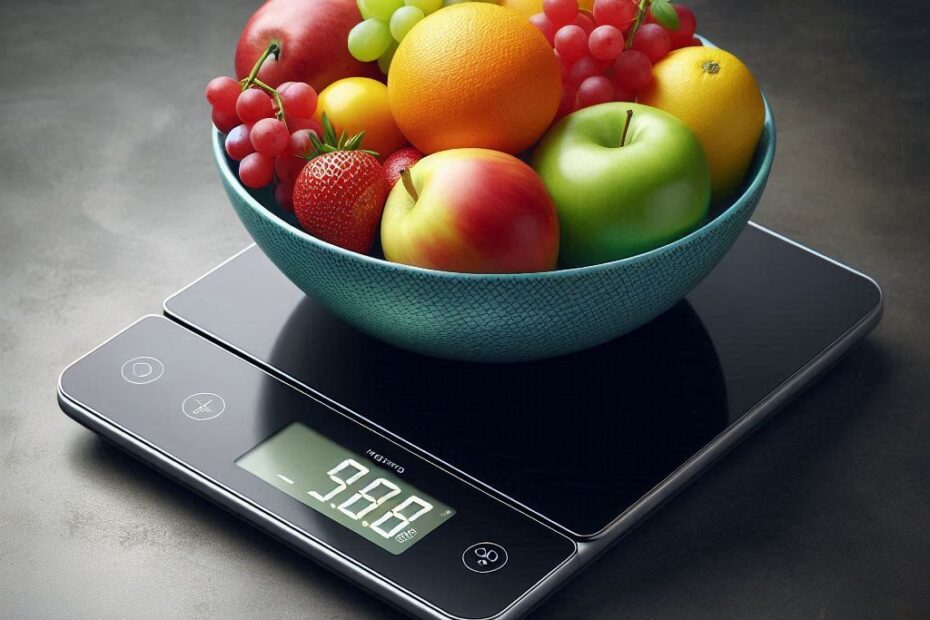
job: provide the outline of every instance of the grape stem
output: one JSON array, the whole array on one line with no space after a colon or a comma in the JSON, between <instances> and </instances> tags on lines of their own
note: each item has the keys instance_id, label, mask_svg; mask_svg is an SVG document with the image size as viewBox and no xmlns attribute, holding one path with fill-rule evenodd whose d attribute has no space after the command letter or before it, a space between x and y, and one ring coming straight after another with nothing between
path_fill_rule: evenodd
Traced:
<instances>
[{"instance_id":1,"label":"grape stem","mask_svg":"<svg viewBox=\"0 0 930 620\"><path fill-rule=\"evenodd\" d=\"M266 91L273 99L277 108L276 114L276 118L280 121L286 124L283 102L282 101L279 93L276 89L256 78L255 78L252 84Z\"/></svg>"},{"instance_id":2,"label":"grape stem","mask_svg":"<svg viewBox=\"0 0 930 620\"><path fill-rule=\"evenodd\" d=\"M277 60L281 50L279 43L276 41L272 41L260 56L247 77L242 83L242 91L247 90L257 78L257 75L261 67L269 56L273 54Z\"/></svg>"},{"instance_id":3,"label":"grape stem","mask_svg":"<svg viewBox=\"0 0 930 620\"><path fill-rule=\"evenodd\" d=\"M274 116L286 126L286 122L283 103L279 93L275 88L258 79L257 75L261 67L267 58L271 55L278 59L281 49L279 43L273 41L268 46L253 66L249 74L245 79L241 80L241 90L244 91L254 85L268 93L274 99L277 110Z\"/></svg>"},{"instance_id":4,"label":"grape stem","mask_svg":"<svg viewBox=\"0 0 930 620\"><path fill-rule=\"evenodd\" d=\"M414 186L412 179L411 174L408 168L404 168L400 174L403 185L407 192L414 201L415 203L419 197Z\"/></svg>"},{"instance_id":5,"label":"grape stem","mask_svg":"<svg viewBox=\"0 0 930 620\"><path fill-rule=\"evenodd\" d=\"M633 110L629 108L626 112L626 117L622 131L620 141L619 147L624 147L631 119L633 115Z\"/></svg>"},{"instance_id":6,"label":"grape stem","mask_svg":"<svg viewBox=\"0 0 930 620\"><path fill-rule=\"evenodd\" d=\"M634 35L645 20L646 9L648 4L648 0L639 0L637 16L627 36L625 44L625 49L630 49L633 41Z\"/></svg>"}]
</instances>

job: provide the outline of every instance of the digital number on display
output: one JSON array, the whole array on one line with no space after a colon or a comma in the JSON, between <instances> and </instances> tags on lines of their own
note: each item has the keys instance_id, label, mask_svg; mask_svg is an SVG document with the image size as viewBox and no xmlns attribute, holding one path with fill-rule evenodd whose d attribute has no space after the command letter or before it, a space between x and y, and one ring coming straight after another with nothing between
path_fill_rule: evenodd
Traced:
<instances>
[{"instance_id":1,"label":"digital number on display","mask_svg":"<svg viewBox=\"0 0 930 620\"><path fill-rule=\"evenodd\" d=\"M384 478L379 477L338 505L329 504L353 520L358 521L378 508L387 501L401 494L401 488ZM386 512L371 523L363 522L363 526L368 527L384 538L392 538L409 525L432 510L434 505L415 495L410 495L399 504ZM327 472L327 476L337 485L324 495L316 491L308 491L308 495L326 504L340 495L356 482L360 481L371 471L367 468L349 457Z\"/></svg>"},{"instance_id":2,"label":"digital number on display","mask_svg":"<svg viewBox=\"0 0 930 620\"><path fill-rule=\"evenodd\" d=\"M439 526L455 514L455 510L403 481L391 472L386 471L304 425L292 423L239 458L236 464L318 512L394 554L400 554Z\"/></svg>"}]
</instances>

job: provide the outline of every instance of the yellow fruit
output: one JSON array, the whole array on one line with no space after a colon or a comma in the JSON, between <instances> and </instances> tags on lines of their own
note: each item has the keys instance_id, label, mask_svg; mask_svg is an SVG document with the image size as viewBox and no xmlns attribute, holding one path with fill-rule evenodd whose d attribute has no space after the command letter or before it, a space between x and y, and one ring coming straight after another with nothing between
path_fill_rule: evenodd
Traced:
<instances>
[{"instance_id":1,"label":"yellow fruit","mask_svg":"<svg viewBox=\"0 0 930 620\"><path fill-rule=\"evenodd\" d=\"M519 13L528 19L532 15L543 12L543 0L500 0L500 6L506 7ZM579 9L585 9L589 11L593 11L594 0L580 0L579 5Z\"/></svg>"},{"instance_id":2,"label":"yellow fruit","mask_svg":"<svg viewBox=\"0 0 930 620\"><path fill-rule=\"evenodd\" d=\"M561 95L560 69L552 49L542 34L526 20L513 11L491 4L467 2L443 8L417 23L400 44L392 61L387 87L391 110L403 134L422 152L429 153L456 148L472 147L492 149L514 154L527 149L541 137L555 116Z\"/></svg>"},{"instance_id":3,"label":"yellow fruit","mask_svg":"<svg viewBox=\"0 0 930 620\"><path fill-rule=\"evenodd\" d=\"M637 102L665 110L676 116L692 129L704 149L710 168L714 201L728 197L740 186L746 174L762 131L765 113L763 99L755 79L747 67L735 56L720 49L696 46L675 50L654 66L654 83L638 94Z\"/></svg>"},{"instance_id":4,"label":"yellow fruit","mask_svg":"<svg viewBox=\"0 0 930 620\"><path fill-rule=\"evenodd\" d=\"M337 133L344 132L350 136L362 131L366 132L361 147L377 152L382 160L406 144L406 140L400 131L393 117L389 106L386 86L380 82L369 78L359 77L349 77L332 83L319 93L318 103L315 118L320 121L324 111Z\"/></svg>"}]
</instances>

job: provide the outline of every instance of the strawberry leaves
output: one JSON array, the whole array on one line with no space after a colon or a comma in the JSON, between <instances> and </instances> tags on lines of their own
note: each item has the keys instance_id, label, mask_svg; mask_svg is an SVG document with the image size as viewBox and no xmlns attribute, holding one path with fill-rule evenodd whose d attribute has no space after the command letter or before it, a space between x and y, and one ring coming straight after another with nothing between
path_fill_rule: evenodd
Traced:
<instances>
[{"instance_id":1,"label":"strawberry leaves","mask_svg":"<svg viewBox=\"0 0 930 620\"><path fill-rule=\"evenodd\" d=\"M324 154L340 151L356 151L379 157L378 153L374 151L360 148L363 142L365 131L360 132L350 137L343 130L337 138L334 127L325 113L323 113L321 121L323 132L322 140L315 132L310 132L310 139L313 150L302 158L309 160Z\"/></svg>"}]
</instances>

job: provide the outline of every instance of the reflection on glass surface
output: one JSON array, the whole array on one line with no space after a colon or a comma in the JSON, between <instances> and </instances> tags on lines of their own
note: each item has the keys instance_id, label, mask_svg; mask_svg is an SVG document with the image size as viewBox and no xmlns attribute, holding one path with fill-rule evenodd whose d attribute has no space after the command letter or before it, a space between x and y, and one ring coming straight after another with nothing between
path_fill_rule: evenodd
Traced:
<instances>
[{"instance_id":1,"label":"reflection on glass surface","mask_svg":"<svg viewBox=\"0 0 930 620\"><path fill-rule=\"evenodd\" d=\"M881 297L875 285L858 275L750 225L718 267L682 303L637 332L590 352L534 364L491 366L470 365L420 357L377 342L336 321L288 281L257 248L249 250L168 301L168 311L190 325L326 395L579 533L595 533L720 432L762 401L878 306Z\"/></svg>"},{"instance_id":2,"label":"reflection on glass surface","mask_svg":"<svg viewBox=\"0 0 930 620\"><path fill-rule=\"evenodd\" d=\"M491 365L440 360L406 352L370 338L329 315L307 297L296 306L276 341L269 362L302 382L529 507L571 527L595 531L665 477L721 431L727 423L726 389L714 346L691 307L684 301L649 325L625 337L590 351L555 359L521 364Z\"/></svg>"}]
</instances>

